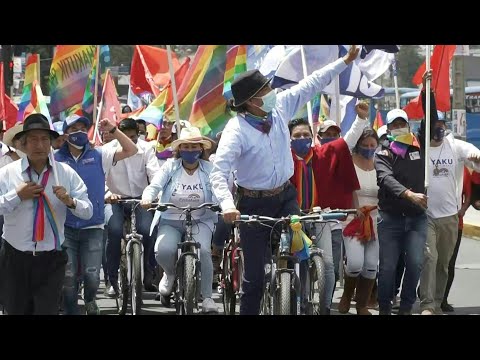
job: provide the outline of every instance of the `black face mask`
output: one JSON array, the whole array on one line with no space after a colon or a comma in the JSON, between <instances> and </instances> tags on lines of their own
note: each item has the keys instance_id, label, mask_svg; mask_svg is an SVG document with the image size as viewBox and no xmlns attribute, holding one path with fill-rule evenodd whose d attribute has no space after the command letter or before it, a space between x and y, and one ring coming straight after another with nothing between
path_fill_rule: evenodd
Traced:
<instances>
[{"instance_id":1,"label":"black face mask","mask_svg":"<svg viewBox=\"0 0 480 360\"><path fill-rule=\"evenodd\" d=\"M445 135L445 129L442 127L437 127L434 129L433 138L436 141L442 141L444 139Z\"/></svg>"}]
</instances>

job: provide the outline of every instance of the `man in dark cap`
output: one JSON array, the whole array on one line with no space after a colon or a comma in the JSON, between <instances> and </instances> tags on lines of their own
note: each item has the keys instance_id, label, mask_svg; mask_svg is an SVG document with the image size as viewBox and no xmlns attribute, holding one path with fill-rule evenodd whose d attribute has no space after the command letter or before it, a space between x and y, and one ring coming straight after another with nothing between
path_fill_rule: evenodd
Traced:
<instances>
[{"instance_id":1,"label":"man in dark cap","mask_svg":"<svg viewBox=\"0 0 480 360\"><path fill-rule=\"evenodd\" d=\"M295 86L278 94L269 85L270 81L257 70L248 71L238 76L231 84L233 99L231 104L237 115L228 122L222 134L211 175L211 180L214 193L221 205L225 221L231 223L240 216L240 212L244 214L253 214L276 217L300 213L296 197L296 191L289 181L294 172L290 144L288 123L300 107L304 105L326 86L356 58L359 50L353 45L345 56L319 70L315 71ZM265 255L268 247L270 230L260 226L242 226L241 229L245 266L240 314L259 314L264 278ZM233 201L233 196L229 190L228 179L233 170L236 170L239 197L238 210Z\"/></svg>"},{"instance_id":2,"label":"man in dark cap","mask_svg":"<svg viewBox=\"0 0 480 360\"><path fill-rule=\"evenodd\" d=\"M52 130L46 117L37 113L28 116L23 125L23 131L18 134L24 151L27 157L9 164L0 170L0 214L4 216L3 246L0 251L0 297L8 314L57 314L60 295L65 274L65 265L67 261L67 252L61 248L64 241L64 225L68 209L77 217L86 220L92 216L92 204L88 198L86 186L78 174L66 164L56 162L52 164L49 157L53 139L58 138L58 133Z\"/></svg>"}]
</instances>

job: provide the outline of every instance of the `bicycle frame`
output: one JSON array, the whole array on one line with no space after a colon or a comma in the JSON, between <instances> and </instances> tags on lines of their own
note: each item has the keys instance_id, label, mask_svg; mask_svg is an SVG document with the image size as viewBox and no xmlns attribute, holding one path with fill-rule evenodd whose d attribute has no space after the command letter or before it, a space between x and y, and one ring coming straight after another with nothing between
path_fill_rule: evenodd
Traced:
<instances>
[{"instance_id":1,"label":"bicycle frame","mask_svg":"<svg viewBox=\"0 0 480 360\"><path fill-rule=\"evenodd\" d=\"M139 206L140 200L134 199L121 199L118 203L132 204L131 208L130 225L130 232L126 234L125 238L126 244L127 264L127 279L129 284L131 283L132 265L131 258L132 252L131 248L133 243L139 243L141 250L141 278L143 282L144 276L144 262L143 255L144 251L143 242L143 235L137 232L136 225L136 208Z\"/></svg>"}]
</instances>

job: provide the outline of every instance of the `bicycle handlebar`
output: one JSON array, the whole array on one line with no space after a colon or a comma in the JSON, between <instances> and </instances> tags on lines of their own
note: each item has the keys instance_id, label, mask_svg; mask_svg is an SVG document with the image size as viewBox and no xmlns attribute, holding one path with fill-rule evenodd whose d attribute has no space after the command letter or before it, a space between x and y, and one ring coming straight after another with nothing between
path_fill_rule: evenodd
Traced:
<instances>
[{"instance_id":1,"label":"bicycle handlebar","mask_svg":"<svg viewBox=\"0 0 480 360\"><path fill-rule=\"evenodd\" d=\"M126 198L121 198L115 201L118 203L140 203L141 201L141 199L128 197L124 197Z\"/></svg>"},{"instance_id":2,"label":"bicycle handlebar","mask_svg":"<svg viewBox=\"0 0 480 360\"><path fill-rule=\"evenodd\" d=\"M163 212L169 209L170 208L174 208L180 210L192 211L207 208L215 212L217 212L221 211L221 209L219 205L215 203L204 203L198 206L192 206L188 205L183 207L180 207L174 204L170 203L160 203L151 205L156 206L151 209L152 210L157 210Z\"/></svg>"},{"instance_id":3,"label":"bicycle handlebar","mask_svg":"<svg viewBox=\"0 0 480 360\"><path fill-rule=\"evenodd\" d=\"M334 212L336 213L330 212L332 213L316 214L311 214L303 216L299 216L299 221L306 221L311 220L316 221L337 220L341 220L346 218L348 214L345 212ZM241 215L239 220L235 220L235 223L270 222L286 222L290 223L291 219L291 216L279 218L274 218L265 216L253 215Z\"/></svg>"}]
</instances>

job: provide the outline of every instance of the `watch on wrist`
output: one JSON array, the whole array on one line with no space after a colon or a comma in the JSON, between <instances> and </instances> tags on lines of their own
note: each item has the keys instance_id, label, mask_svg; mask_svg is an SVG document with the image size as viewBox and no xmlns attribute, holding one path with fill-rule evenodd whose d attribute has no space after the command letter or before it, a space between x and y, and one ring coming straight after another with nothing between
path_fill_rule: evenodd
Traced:
<instances>
[{"instance_id":1,"label":"watch on wrist","mask_svg":"<svg viewBox=\"0 0 480 360\"><path fill-rule=\"evenodd\" d=\"M111 134L116 133L114 132L118 129L117 128L116 126L112 128L109 132Z\"/></svg>"}]
</instances>

